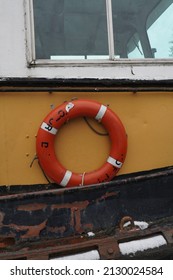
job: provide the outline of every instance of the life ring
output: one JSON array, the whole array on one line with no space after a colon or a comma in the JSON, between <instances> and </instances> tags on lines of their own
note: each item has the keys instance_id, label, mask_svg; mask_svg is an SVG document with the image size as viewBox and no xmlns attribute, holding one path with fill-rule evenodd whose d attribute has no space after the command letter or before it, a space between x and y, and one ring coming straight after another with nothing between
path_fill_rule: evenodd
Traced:
<instances>
[{"instance_id":1,"label":"life ring","mask_svg":"<svg viewBox=\"0 0 173 280\"><path fill-rule=\"evenodd\" d=\"M96 184L102 182L110 181L113 178L123 165L126 156L127 148L127 136L123 125L119 118L110 108L95 101L85 100L75 100L73 101L64 103L51 111L44 119L38 131L36 143L36 148L38 160L45 174L55 182L60 185L66 187ZM57 159L54 149L54 141L58 131L64 123L71 119L84 116L93 118L102 123L109 135L111 143L111 147L109 156L101 168L91 172L81 174L72 172L72 171L66 169Z\"/></svg>"}]
</instances>

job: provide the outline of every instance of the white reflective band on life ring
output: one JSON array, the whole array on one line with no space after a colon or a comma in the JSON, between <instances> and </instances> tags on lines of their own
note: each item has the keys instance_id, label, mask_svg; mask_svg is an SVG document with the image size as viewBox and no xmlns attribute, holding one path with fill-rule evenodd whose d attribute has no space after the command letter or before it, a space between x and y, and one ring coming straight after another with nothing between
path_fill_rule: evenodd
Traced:
<instances>
[{"instance_id":1,"label":"white reflective band on life ring","mask_svg":"<svg viewBox=\"0 0 173 280\"><path fill-rule=\"evenodd\" d=\"M56 128L52 127L50 127L52 126L46 123L44 121L41 126L41 128L49 133L54 134L52 135L56 135L58 130Z\"/></svg>"},{"instance_id":2,"label":"white reflective band on life ring","mask_svg":"<svg viewBox=\"0 0 173 280\"><path fill-rule=\"evenodd\" d=\"M107 162L114 166L118 168L121 168L123 163L109 156L109 159L108 157Z\"/></svg>"},{"instance_id":3,"label":"white reflective band on life ring","mask_svg":"<svg viewBox=\"0 0 173 280\"><path fill-rule=\"evenodd\" d=\"M97 120L101 120L103 117L107 109L107 107L103 105L102 104L95 118Z\"/></svg>"},{"instance_id":4,"label":"white reflective band on life ring","mask_svg":"<svg viewBox=\"0 0 173 280\"><path fill-rule=\"evenodd\" d=\"M65 187L68 183L72 175L72 172L68 170L67 170L64 176L64 177L60 183L60 185Z\"/></svg>"}]
</instances>

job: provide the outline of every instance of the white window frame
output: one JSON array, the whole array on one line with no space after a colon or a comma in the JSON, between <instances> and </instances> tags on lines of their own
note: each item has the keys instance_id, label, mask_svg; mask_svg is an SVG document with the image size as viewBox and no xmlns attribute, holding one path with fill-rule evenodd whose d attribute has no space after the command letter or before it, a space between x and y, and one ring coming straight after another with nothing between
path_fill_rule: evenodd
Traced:
<instances>
[{"instance_id":1,"label":"white window frame","mask_svg":"<svg viewBox=\"0 0 173 280\"><path fill-rule=\"evenodd\" d=\"M26 19L25 23L26 27L26 33L27 59L28 67L43 66L62 66L67 65L91 66L93 65L102 66L106 64L121 65L119 66L126 65L132 67L136 65L141 66L154 65L158 66L159 65L163 66L164 65L169 65L167 66L173 65L173 59L169 58L161 58L163 59L153 58L132 59L128 58L115 58L114 50L114 35L113 30L112 7L112 0L106 0L107 27L108 35L108 41L109 59L105 59L81 60L68 60L66 59L64 60L36 59L35 46L34 22L33 7L33 0L24 0L25 6L25 10Z\"/></svg>"}]
</instances>

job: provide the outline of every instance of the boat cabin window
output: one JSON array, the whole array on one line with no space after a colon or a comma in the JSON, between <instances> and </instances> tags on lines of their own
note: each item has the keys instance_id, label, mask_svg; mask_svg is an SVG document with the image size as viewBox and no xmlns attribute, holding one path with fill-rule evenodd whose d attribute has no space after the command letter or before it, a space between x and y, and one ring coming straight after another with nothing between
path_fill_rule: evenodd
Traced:
<instances>
[{"instance_id":1,"label":"boat cabin window","mask_svg":"<svg viewBox=\"0 0 173 280\"><path fill-rule=\"evenodd\" d=\"M110 61L116 61L129 59L133 60L144 59L170 59L173 55L173 22L172 18L173 12L173 0L48 0L31 0L31 8L32 52L32 61L47 60L56 62L69 61L84 61L93 62L97 60Z\"/></svg>"}]
</instances>

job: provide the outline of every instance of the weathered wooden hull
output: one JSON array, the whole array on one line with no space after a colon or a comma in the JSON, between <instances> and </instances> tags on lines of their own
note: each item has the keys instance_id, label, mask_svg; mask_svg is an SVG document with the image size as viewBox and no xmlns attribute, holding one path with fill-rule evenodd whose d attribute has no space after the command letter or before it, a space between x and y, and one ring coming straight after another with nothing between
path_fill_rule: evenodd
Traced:
<instances>
[{"instance_id":1,"label":"weathered wooden hull","mask_svg":"<svg viewBox=\"0 0 173 280\"><path fill-rule=\"evenodd\" d=\"M87 248L98 248L101 259L118 258L129 258L128 255L122 256L119 249L118 244L124 240L132 240L161 233L167 241L167 246L163 246L156 250L158 255L163 251L173 255L173 186L173 166L160 169L123 175L108 183L75 188L63 189L54 184L43 185L23 186L1 187L0 206L0 259L17 258L49 258L52 253L62 255L73 251L87 250ZM134 225L129 229L124 228L120 223L125 216L125 221L145 221L150 225L146 230L141 230ZM150 250L147 252L140 252L132 256L141 258L150 257L155 250ZM89 231L93 233L93 238L88 235Z\"/></svg>"}]
</instances>

